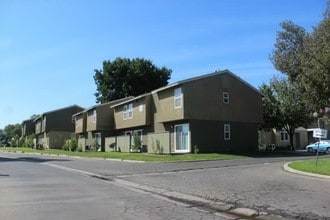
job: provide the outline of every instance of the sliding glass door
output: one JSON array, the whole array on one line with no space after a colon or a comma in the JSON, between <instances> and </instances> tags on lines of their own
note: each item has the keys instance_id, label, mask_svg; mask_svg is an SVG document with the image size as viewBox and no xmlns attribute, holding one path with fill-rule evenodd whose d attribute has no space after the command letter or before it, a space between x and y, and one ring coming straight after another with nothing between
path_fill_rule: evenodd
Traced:
<instances>
[{"instance_id":1,"label":"sliding glass door","mask_svg":"<svg viewBox=\"0 0 330 220\"><path fill-rule=\"evenodd\" d=\"M189 124L181 124L179 125L175 125L174 137L175 143L175 152L190 152L190 137Z\"/></svg>"}]
</instances>

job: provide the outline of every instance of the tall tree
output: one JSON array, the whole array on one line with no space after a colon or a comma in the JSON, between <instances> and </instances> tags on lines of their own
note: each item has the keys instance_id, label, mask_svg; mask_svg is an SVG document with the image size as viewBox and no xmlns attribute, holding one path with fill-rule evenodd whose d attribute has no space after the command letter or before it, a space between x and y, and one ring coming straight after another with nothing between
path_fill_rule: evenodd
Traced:
<instances>
[{"instance_id":1,"label":"tall tree","mask_svg":"<svg viewBox=\"0 0 330 220\"><path fill-rule=\"evenodd\" d=\"M281 78L273 78L270 83L270 85L263 84L260 88L261 93L263 94L264 128L275 128L280 130L284 129L288 134L290 138L290 145L294 151L293 136L297 127L308 125L313 119L310 110L303 100L303 98L297 90L294 84L290 83L287 79Z\"/></svg>"},{"instance_id":2,"label":"tall tree","mask_svg":"<svg viewBox=\"0 0 330 220\"><path fill-rule=\"evenodd\" d=\"M301 55L303 51L304 38L307 36L305 29L297 25L290 21L286 21L279 24L282 27L283 31L277 32L277 37L276 42L274 45L276 49L273 52L270 58L275 68L283 73L287 74L290 80L295 81L298 75L302 74L302 64Z\"/></svg>"},{"instance_id":3,"label":"tall tree","mask_svg":"<svg viewBox=\"0 0 330 220\"><path fill-rule=\"evenodd\" d=\"M290 21L282 22L281 24L282 30L277 33L275 48L271 55L270 59L277 70L287 75L289 80L297 85L297 88L303 96L305 101L311 105L316 110L330 106L330 16L330 1L328 0L326 9L324 15L323 20L315 27L311 33L307 33L304 28L297 25Z\"/></svg>"},{"instance_id":4,"label":"tall tree","mask_svg":"<svg viewBox=\"0 0 330 220\"><path fill-rule=\"evenodd\" d=\"M138 58L134 59L122 58L117 58L113 61L103 61L103 70L94 70L95 72L94 79L97 86L97 91L95 94L97 103L104 103L113 100L129 96L133 96L140 95L166 85L167 85L172 71L164 67L160 68L156 66L149 60Z\"/></svg>"},{"instance_id":5,"label":"tall tree","mask_svg":"<svg viewBox=\"0 0 330 220\"><path fill-rule=\"evenodd\" d=\"M10 146L17 146L18 144L19 139L21 136L21 132L22 132L20 124L9 124L5 126L3 130L3 135L1 137L1 142L8 142L12 145Z\"/></svg>"},{"instance_id":6,"label":"tall tree","mask_svg":"<svg viewBox=\"0 0 330 220\"><path fill-rule=\"evenodd\" d=\"M302 72L297 79L300 83L300 92L305 95L306 100L310 103L312 103L315 108L319 108L330 107L330 17L322 21L314 30L311 34L306 37L304 41L304 49L303 53L301 57L302 63Z\"/></svg>"},{"instance_id":7,"label":"tall tree","mask_svg":"<svg viewBox=\"0 0 330 220\"><path fill-rule=\"evenodd\" d=\"M19 136L20 138L22 130L21 129L21 125L19 124L9 124L5 126L3 132L8 138L11 138L15 136Z\"/></svg>"}]
</instances>

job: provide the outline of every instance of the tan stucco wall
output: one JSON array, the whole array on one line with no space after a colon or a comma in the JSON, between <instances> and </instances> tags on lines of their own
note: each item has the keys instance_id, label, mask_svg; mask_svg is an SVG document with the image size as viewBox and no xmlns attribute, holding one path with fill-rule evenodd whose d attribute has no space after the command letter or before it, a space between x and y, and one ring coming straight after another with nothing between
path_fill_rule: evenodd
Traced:
<instances>
[{"instance_id":1,"label":"tan stucco wall","mask_svg":"<svg viewBox=\"0 0 330 220\"><path fill-rule=\"evenodd\" d=\"M110 108L110 104L103 104L87 111L86 127L86 131L105 130L113 130L113 109ZM93 111L96 110L96 122L94 122L94 118Z\"/></svg>"},{"instance_id":2,"label":"tan stucco wall","mask_svg":"<svg viewBox=\"0 0 330 220\"><path fill-rule=\"evenodd\" d=\"M116 137L109 137L105 138L105 151L107 152L116 151Z\"/></svg>"},{"instance_id":3,"label":"tan stucco wall","mask_svg":"<svg viewBox=\"0 0 330 220\"><path fill-rule=\"evenodd\" d=\"M83 152L86 151L86 147L85 149L86 145L86 138L82 137L78 138L78 147L82 147L81 148Z\"/></svg>"},{"instance_id":4,"label":"tan stucco wall","mask_svg":"<svg viewBox=\"0 0 330 220\"><path fill-rule=\"evenodd\" d=\"M81 114L77 116L76 115L75 126L75 133L81 133L85 132L86 128L86 114L82 113L84 114Z\"/></svg>"},{"instance_id":5,"label":"tan stucco wall","mask_svg":"<svg viewBox=\"0 0 330 220\"><path fill-rule=\"evenodd\" d=\"M155 114L154 116L155 122L162 122L178 120L183 119L184 113L185 92L183 88L182 91L183 95L182 102L182 107L180 108L174 108L174 91L176 88L180 88L180 86L176 86L178 87L173 87L157 93L153 94L153 97L155 105Z\"/></svg>"},{"instance_id":6,"label":"tan stucco wall","mask_svg":"<svg viewBox=\"0 0 330 220\"><path fill-rule=\"evenodd\" d=\"M126 135L127 136L118 136L117 139L117 144L116 146L118 151L123 152L129 152L130 142L130 136Z\"/></svg>"},{"instance_id":7,"label":"tan stucco wall","mask_svg":"<svg viewBox=\"0 0 330 220\"><path fill-rule=\"evenodd\" d=\"M55 131L51 131L47 133L47 137L49 145L48 146L49 149L62 149L63 146L66 140L69 140L71 137L72 132Z\"/></svg>"},{"instance_id":8,"label":"tan stucco wall","mask_svg":"<svg viewBox=\"0 0 330 220\"><path fill-rule=\"evenodd\" d=\"M165 132L161 133L149 133L147 137L148 154L149 153L156 153L161 154L159 153L169 154L170 152L170 133L168 132ZM157 146L158 144L156 143L159 143L159 146ZM158 151L160 150L161 152Z\"/></svg>"},{"instance_id":9,"label":"tan stucco wall","mask_svg":"<svg viewBox=\"0 0 330 220\"><path fill-rule=\"evenodd\" d=\"M122 129L140 126L143 126L151 124L151 116L152 118L151 111L151 95L150 95L137 100L135 100L132 102L126 103L122 105L118 106L114 108L114 118L115 122L114 122L116 130L117 129ZM130 105L128 104L133 104L133 117L131 118L124 119L123 116L123 110L125 105ZM140 106L142 106L142 111L140 111Z\"/></svg>"},{"instance_id":10,"label":"tan stucco wall","mask_svg":"<svg viewBox=\"0 0 330 220\"><path fill-rule=\"evenodd\" d=\"M287 141L282 141L281 138L281 131L277 131L276 129L272 129L271 131L260 131L259 134L260 144L268 145L273 144L274 144L279 147L288 147L290 144L289 140ZM293 145L298 149L303 149L309 144L308 141L308 133L306 129L304 128L297 128L293 137Z\"/></svg>"},{"instance_id":11,"label":"tan stucco wall","mask_svg":"<svg viewBox=\"0 0 330 220\"><path fill-rule=\"evenodd\" d=\"M41 133L41 120L37 120L35 124L35 133L37 134Z\"/></svg>"},{"instance_id":12,"label":"tan stucco wall","mask_svg":"<svg viewBox=\"0 0 330 220\"><path fill-rule=\"evenodd\" d=\"M86 125L86 131L91 131L96 130L96 121L94 121L94 119L93 110L91 110L87 112Z\"/></svg>"}]
</instances>

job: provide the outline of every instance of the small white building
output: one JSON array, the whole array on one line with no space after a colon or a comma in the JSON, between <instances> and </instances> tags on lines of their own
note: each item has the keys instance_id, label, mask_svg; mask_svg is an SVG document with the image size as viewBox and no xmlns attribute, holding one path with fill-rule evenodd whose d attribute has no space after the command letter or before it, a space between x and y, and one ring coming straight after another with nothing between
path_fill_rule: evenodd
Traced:
<instances>
[{"instance_id":1,"label":"small white building","mask_svg":"<svg viewBox=\"0 0 330 220\"><path fill-rule=\"evenodd\" d=\"M270 131L264 131L264 130L259 132L259 145L262 147L271 146L284 149L289 147L290 145L290 138L287 132L284 130L271 129ZM310 142L308 134L308 129L302 128L304 127L300 127L296 129L295 128L295 133L293 137L293 144L296 150L297 149L304 149Z\"/></svg>"}]
</instances>

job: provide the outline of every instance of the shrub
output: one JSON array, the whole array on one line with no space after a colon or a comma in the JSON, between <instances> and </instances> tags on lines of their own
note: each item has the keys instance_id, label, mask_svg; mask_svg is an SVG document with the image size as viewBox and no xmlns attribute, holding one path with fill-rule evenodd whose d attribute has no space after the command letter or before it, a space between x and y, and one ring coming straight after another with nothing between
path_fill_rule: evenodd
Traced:
<instances>
[{"instance_id":1,"label":"shrub","mask_svg":"<svg viewBox=\"0 0 330 220\"><path fill-rule=\"evenodd\" d=\"M76 150L76 151L81 152L82 152L82 144L79 144L79 145Z\"/></svg>"},{"instance_id":2,"label":"shrub","mask_svg":"<svg viewBox=\"0 0 330 220\"><path fill-rule=\"evenodd\" d=\"M199 153L199 149L197 145L194 145L194 150L193 148L194 154L198 154Z\"/></svg>"},{"instance_id":3,"label":"shrub","mask_svg":"<svg viewBox=\"0 0 330 220\"><path fill-rule=\"evenodd\" d=\"M71 139L65 141L65 143L62 148L62 150L69 151L76 151L76 150L78 146L76 138L72 137Z\"/></svg>"},{"instance_id":4,"label":"shrub","mask_svg":"<svg viewBox=\"0 0 330 220\"><path fill-rule=\"evenodd\" d=\"M90 150L93 151L98 151L100 148L101 147L98 143L97 139L95 137L94 141L91 146Z\"/></svg>"},{"instance_id":5,"label":"shrub","mask_svg":"<svg viewBox=\"0 0 330 220\"><path fill-rule=\"evenodd\" d=\"M131 147L134 152L139 152L137 151L141 150L142 142L141 143L141 139L136 133L133 138L133 142L132 147Z\"/></svg>"},{"instance_id":6,"label":"shrub","mask_svg":"<svg viewBox=\"0 0 330 220\"><path fill-rule=\"evenodd\" d=\"M152 137L152 149L154 154L162 154L164 153L164 149L160 144L160 140L156 139L156 148L154 145L154 141Z\"/></svg>"},{"instance_id":7,"label":"shrub","mask_svg":"<svg viewBox=\"0 0 330 220\"><path fill-rule=\"evenodd\" d=\"M35 136L36 135L32 134L30 135L23 140L23 142L22 146L28 148L33 148L34 146L34 140Z\"/></svg>"}]
</instances>

